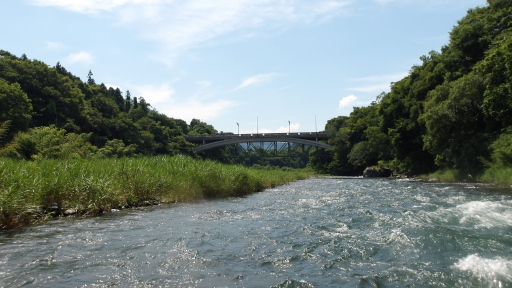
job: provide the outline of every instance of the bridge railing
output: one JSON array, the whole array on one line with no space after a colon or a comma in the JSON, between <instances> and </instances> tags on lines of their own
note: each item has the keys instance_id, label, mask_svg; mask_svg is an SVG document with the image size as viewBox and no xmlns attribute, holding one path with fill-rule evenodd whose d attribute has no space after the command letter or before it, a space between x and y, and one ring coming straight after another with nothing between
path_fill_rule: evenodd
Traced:
<instances>
[{"instance_id":1,"label":"bridge railing","mask_svg":"<svg viewBox=\"0 0 512 288\"><path fill-rule=\"evenodd\" d=\"M222 133L210 135L187 135L186 138L191 139L211 139L226 138L249 137L305 137L311 136L312 137L317 136L323 138L327 137L327 132L305 132L283 133L261 133L239 134L230 133L224 132L226 133Z\"/></svg>"}]
</instances>

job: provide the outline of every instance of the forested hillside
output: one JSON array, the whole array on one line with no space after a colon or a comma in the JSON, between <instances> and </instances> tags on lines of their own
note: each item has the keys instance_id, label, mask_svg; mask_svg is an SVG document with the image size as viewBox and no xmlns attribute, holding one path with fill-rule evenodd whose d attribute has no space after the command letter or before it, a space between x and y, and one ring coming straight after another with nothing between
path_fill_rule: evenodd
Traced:
<instances>
[{"instance_id":1,"label":"forested hillside","mask_svg":"<svg viewBox=\"0 0 512 288\"><path fill-rule=\"evenodd\" d=\"M25 55L18 57L0 49L0 156L22 159L47 158L79 158L166 154L191 154L191 143L186 142L183 136L187 134L212 134L217 132L212 126L195 119L189 124L182 120L171 118L157 111L142 97L133 97L128 90L124 96L119 88L115 89L95 82L91 71L86 82L73 75L58 63L53 68L40 61L31 60Z\"/></svg>"},{"instance_id":2,"label":"forested hillside","mask_svg":"<svg viewBox=\"0 0 512 288\"><path fill-rule=\"evenodd\" d=\"M488 0L488 6L471 9L451 31L449 43L438 52L432 51L421 57L421 64L411 68L408 76L391 85L391 92L379 94L369 107L356 107L350 116L342 116L329 120L325 128L331 137L329 141L333 148L329 150L318 149L312 152L308 164L318 172L339 175L361 175L365 168L371 166L386 167L399 174L414 175L452 169L463 175L478 175L491 169L512 168L512 0ZM188 124L183 120L171 118L157 111L141 97L96 83L91 71L86 82L73 75L58 63L53 67L24 55L18 57L0 49L0 157L23 159L120 157L136 155L177 154L191 154L192 144L187 142L183 136L189 134L213 134L218 132L212 126L195 119ZM209 154L222 162L231 163L304 167L308 161L307 157L292 159L272 159L259 150L245 156L227 147Z\"/></svg>"},{"instance_id":3,"label":"forested hillside","mask_svg":"<svg viewBox=\"0 0 512 288\"><path fill-rule=\"evenodd\" d=\"M342 116L329 120L326 129L331 135L330 144L335 145L332 151L315 151L310 165L319 172L348 175L360 175L366 167L377 165L390 168L397 173L416 175L442 169L456 169L462 175L476 175L491 167L512 167L512 0L488 0L488 6L470 9L466 16L460 20L450 33L450 42L438 52L434 51L421 58L422 64L412 67L408 76L391 85L391 92L380 94L369 107L356 107L349 117Z\"/></svg>"},{"instance_id":4,"label":"forested hillside","mask_svg":"<svg viewBox=\"0 0 512 288\"><path fill-rule=\"evenodd\" d=\"M197 119L193 119L189 124L180 119L171 118L159 112L141 97L135 97L128 91L123 95L119 88L107 87L103 84L97 84L90 71L86 82L69 72L58 62L53 68L38 60L31 60L25 55L18 57L0 49L0 128L0 156L19 159L107 158L140 155L169 155L182 154L196 156L192 151L193 145L185 140L184 135L209 135L218 133L214 127ZM308 154L295 157L272 157L263 149L244 153L235 147L222 147L199 156L214 159L221 162L234 164L304 168L308 162Z\"/></svg>"}]
</instances>

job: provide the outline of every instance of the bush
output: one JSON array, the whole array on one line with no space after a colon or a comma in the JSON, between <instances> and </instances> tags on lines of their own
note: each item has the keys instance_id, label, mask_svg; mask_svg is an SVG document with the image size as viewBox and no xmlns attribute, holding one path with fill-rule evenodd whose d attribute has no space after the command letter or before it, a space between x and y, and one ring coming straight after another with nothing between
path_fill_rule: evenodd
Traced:
<instances>
[{"instance_id":1,"label":"bush","mask_svg":"<svg viewBox=\"0 0 512 288\"><path fill-rule=\"evenodd\" d=\"M512 127L508 127L499 137L497 140L492 143L490 147L492 152L491 156L494 163L500 166L507 167L512 167Z\"/></svg>"},{"instance_id":2,"label":"bush","mask_svg":"<svg viewBox=\"0 0 512 288\"><path fill-rule=\"evenodd\" d=\"M88 141L93 133L85 134L66 133L65 129L60 129L54 126L43 126L34 128L25 133L23 132L18 133L10 143L0 150L0 156L18 159L75 159L86 158L96 150Z\"/></svg>"}]
</instances>

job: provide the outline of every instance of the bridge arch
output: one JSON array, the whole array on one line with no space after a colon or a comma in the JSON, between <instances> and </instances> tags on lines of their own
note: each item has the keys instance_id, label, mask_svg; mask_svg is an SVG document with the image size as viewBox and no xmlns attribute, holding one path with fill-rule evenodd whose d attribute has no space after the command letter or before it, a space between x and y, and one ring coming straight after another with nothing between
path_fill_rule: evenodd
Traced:
<instances>
[{"instance_id":1,"label":"bridge arch","mask_svg":"<svg viewBox=\"0 0 512 288\"><path fill-rule=\"evenodd\" d=\"M209 143L193 148L193 151L197 153L202 152L219 147L235 144L247 143L254 142L285 142L301 144L313 146L327 149L331 147L331 145L311 140L289 137L267 137L263 138L232 138L214 142Z\"/></svg>"}]
</instances>

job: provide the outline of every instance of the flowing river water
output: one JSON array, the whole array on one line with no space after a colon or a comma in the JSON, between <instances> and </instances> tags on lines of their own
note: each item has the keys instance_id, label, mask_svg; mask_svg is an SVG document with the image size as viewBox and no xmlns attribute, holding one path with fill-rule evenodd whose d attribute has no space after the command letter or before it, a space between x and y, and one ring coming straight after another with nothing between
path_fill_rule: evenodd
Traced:
<instances>
[{"instance_id":1,"label":"flowing river water","mask_svg":"<svg viewBox=\"0 0 512 288\"><path fill-rule=\"evenodd\" d=\"M512 287L512 189L501 189L484 185L431 183L392 179L320 178L304 180L244 197L157 206L119 211L92 218L61 219L42 225L0 232L0 287Z\"/></svg>"}]
</instances>

